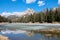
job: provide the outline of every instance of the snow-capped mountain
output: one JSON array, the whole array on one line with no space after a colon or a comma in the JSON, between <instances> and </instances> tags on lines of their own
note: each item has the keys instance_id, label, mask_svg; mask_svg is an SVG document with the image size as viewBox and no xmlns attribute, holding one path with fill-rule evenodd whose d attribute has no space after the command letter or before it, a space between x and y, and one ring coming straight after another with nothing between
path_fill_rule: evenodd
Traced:
<instances>
[{"instance_id":1,"label":"snow-capped mountain","mask_svg":"<svg viewBox=\"0 0 60 40\"><path fill-rule=\"evenodd\" d=\"M0 15L5 17L9 19L16 20L23 16L25 17L26 16L30 16L28 15L34 14L34 10L33 10L29 8L25 11L23 12L15 12L11 13L7 12L4 12L1 14Z\"/></svg>"},{"instance_id":2,"label":"snow-capped mountain","mask_svg":"<svg viewBox=\"0 0 60 40\"><path fill-rule=\"evenodd\" d=\"M13 13L8 12L4 12L0 14L0 15L5 17L12 16L16 16L20 17L23 16L27 16L34 13L34 10L29 8L25 11L23 12L11 12Z\"/></svg>"}]
</instances>

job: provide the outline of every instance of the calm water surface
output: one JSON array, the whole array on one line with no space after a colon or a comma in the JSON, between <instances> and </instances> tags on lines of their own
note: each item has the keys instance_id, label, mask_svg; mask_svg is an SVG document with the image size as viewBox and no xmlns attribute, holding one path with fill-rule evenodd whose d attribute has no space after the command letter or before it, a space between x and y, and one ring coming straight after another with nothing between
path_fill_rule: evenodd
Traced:
<instances>
[{"instance_id":1,"label":"calm water surface","mask_svg":"<svg viewBox=\"0 0 60 40\"><path fill-rule=\"evenodd\" d=\"M9 40L60 40L60 34L46 34L36 33L32 33L29 31L26 30L47 30L49 28L53 28L60 29L60 25L56 24L58 25L47 24L49 25L45 24L44 25L42 24L22 24L24 23L20 24L22 23L18 24L19 23L15 24L5 24L0 26L0 29L3 29L0 31L0 35L1 35L5 36L9 38ZM50 35L51 36L46 36L46 35ZM56 26L57 26L57 27L56 28ZM29 32L30 32L30 33L29 34Z\"/></svg>"}]
</instances>

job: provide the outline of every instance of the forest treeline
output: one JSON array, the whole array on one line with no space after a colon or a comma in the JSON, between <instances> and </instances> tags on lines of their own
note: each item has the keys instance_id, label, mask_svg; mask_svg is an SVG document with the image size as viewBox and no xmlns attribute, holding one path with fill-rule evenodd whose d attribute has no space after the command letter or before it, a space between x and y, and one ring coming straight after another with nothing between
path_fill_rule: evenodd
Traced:
<instances>
[{"instance_id":1,"label":"forest treeline","mask_svg":"<svg viewBox=\"0 0 60 40\"><path fill-rule=\"evenodd\" d=\"M11 22L11 20L9 20L9 19L4 17L0 15L0 23L3 22Z\"/></svg>"},{"instance_id":2,"label":"forest treeline","mask_svg":"<svg viewBox=\"0 0 60 40\"><path fill-rule=\"evenodd\" d=\"M17 19L12 20L11 18L11 20L7 18L0 16L0 22L11 22L9 23L14 22L27 23L32 22L33 23L37 22L41 23L45 22L50 23L56 22L60 22L60 7L57 8L53 9L54 8L48 9L48 8L45 10L41 12L36 13L36 12L33 14L27 16L23 16L19 18L16 20Z\"/></svg>"}]
</instances>

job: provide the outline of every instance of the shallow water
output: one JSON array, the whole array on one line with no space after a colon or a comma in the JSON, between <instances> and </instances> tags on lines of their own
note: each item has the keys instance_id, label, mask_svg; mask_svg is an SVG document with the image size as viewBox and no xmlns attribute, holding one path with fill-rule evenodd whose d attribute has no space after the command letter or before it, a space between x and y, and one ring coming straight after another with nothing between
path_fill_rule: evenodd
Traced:
<instances>
[{"instance_id":1,"label":"shallow water","mask_svg":"<svg viewBox=\"0 0 60 40\"><path fill-rule=\"evenodd\" d=\"M19 34L17 31L19 30L15 31L11 32L13 31L9 31L5 32L7 31L0 32L0 36L1 35L8 37L9 40L60 40L60 36L53 35L51 36L47 36L44 34L37 33L35 34L36 33L32 34L31 32L31 34L24 32L19 31ZM4 32L6 33L3 33ZM17 33L16 34L16 32L17 32Z\"/></svg>"},{"instance_id":2,"label":"shallow water","mask_svg":"<svg viewBox=\"0 0 60 40\"><path fill-rule=\"evenodd\" d=\"M60 40L60 34L49 34L51 35L46 34L36 33L32 33L29 31L27 30L46 30L50 28L53 28L60 29L60 25L59 24L53 25L55 24L27 24L23 23L25 24L21 23L23 24L19 23L15 24L16 23L12 24L5 24L0 26L1 31L0 34L1 35L8 37L9 40ZM30 32L30 33L29 34L29 32ZM48 35L48 36L47 37L47 35Z\"/></svg>"}]
</instances>

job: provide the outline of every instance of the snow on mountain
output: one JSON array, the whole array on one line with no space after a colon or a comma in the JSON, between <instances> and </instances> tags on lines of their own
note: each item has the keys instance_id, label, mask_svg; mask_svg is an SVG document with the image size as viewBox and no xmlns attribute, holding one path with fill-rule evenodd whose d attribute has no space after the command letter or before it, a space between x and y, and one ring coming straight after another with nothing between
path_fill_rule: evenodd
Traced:
<instances>
[{"instance_id":1,"label":"snow on mountain","mask_svg":"<svg viewBox=\"0 0 60 40\"><path fill-rule=\"evenodd\" d=\"M23 12L11 12L13 13L8 12L4 12L0 14L0 15L5 17L12 16L14 15L19 17L22 16L29 15L34 13L34 10L29 8L25 11Z\"/></svg>"}]
</instances>

